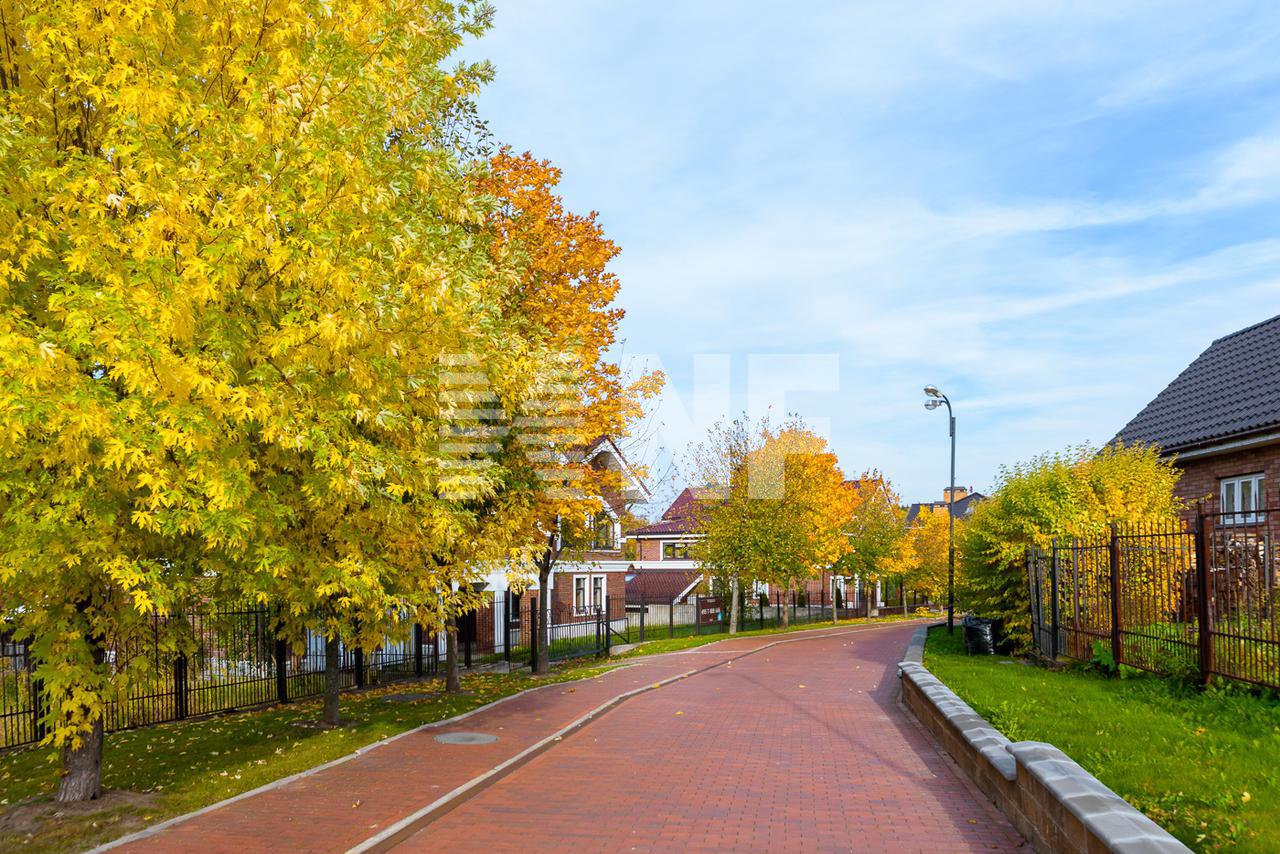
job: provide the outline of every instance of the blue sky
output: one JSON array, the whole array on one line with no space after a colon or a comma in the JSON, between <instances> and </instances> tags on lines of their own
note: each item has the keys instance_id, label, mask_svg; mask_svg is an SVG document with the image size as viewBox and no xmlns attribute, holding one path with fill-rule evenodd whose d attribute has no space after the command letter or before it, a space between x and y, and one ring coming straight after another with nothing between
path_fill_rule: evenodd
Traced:
<instances>
[{"instance_id":1,"label":"blue sky","mask_svg":"<svg viewBox=\"0 0 1280 854\"><path fill-rule=\"evenodd\" d=\"M621 247L624 356L660 365L671 381L653 421L657 442L676 455L718 417L748 409L798 412L827 432L847 472L878 466L908 501L940 497L948 466L945 416L922 408L922 385L936 383L953 398L959 423L958 482L988 488L999 465L1086 441L1105 442L1215 337L1280 313L1280 4L1220 2L830 2L782 3L499 0L496 28L466 54L492 60L498 76L480 100L497 140L551 159L564 169L563 195L573 209L599 211L608 233ZM664 496L680 485L676 476L658 484Z\"/></svg>"}]
</instances>

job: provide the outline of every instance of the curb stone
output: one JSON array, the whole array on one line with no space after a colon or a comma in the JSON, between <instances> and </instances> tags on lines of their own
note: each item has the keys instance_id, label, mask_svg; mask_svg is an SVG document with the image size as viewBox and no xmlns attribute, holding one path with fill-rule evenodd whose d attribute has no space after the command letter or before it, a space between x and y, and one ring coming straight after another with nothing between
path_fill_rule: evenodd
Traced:
<instances>
[{"instance_id":1,"label":"curb stone","mask_svg":"<svg viewBox=\"0 0 1280 854\"><path fill-rule=\"evenodd\" d=\"M1041 742L1011 742L935 676L921 663L929 626L916 630L899 666L905 702L986 795L992 800L1033 844L1037 851L1093 852L1100 849L1119 854L1180 854L1191 850L1101 782L1055 746Z\"/></svg>"}]
</instances>

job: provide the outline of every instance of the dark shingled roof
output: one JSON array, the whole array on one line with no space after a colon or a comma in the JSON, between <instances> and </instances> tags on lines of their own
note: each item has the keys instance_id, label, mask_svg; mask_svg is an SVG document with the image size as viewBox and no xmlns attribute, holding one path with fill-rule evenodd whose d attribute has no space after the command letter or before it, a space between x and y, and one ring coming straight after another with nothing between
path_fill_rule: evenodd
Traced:
<instances>
[{"instance_id":1,"label":"dark shingled roof","mask_svg":"<svg viewBox=\"0 0 1280 854\"><path fill-rule=\"evenodd\" d=\"M1163 451L1174 452L1232 439L1280 427L1280 315L1216 340L1120 431L1116 439L1127 444L1138 442L1158 445Z\"/></svg>"},{"instance_id":2,"label":"dark shingled roof","mask_svg":"<svg viewBox=\"0 0 1280 854\"><path fill-rule=\"evenodd\" d=\"M965 519L972 514L978 503L986 500L986 496L977 492L971 492L955 501L953 511L957 520ZM944 510L948 509L948 503L944 501L914 503L909 506L905 518L905 523L908 527L913 524L919 516L923 507L928 507L934 510Z\"/></svg>"}]
</instances>

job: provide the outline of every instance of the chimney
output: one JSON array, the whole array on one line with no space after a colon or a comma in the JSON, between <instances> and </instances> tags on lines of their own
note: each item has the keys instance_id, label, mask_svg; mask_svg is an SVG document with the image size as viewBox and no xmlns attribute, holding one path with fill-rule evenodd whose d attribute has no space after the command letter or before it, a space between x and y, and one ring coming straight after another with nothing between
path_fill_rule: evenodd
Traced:
<instances>
[{"instance_id":1,"label":"chimney","mask_svg":"<svg viewBox=\"0 0 1280 854\"><path fill-rule=\"evenodd\" d=\"M944 488L943 503L948 505L954 501L959 501L966 497L969 493L968 487L956 486L954 489L954 499L952 498L952 488Z\"/></svg>"}]
</instances>

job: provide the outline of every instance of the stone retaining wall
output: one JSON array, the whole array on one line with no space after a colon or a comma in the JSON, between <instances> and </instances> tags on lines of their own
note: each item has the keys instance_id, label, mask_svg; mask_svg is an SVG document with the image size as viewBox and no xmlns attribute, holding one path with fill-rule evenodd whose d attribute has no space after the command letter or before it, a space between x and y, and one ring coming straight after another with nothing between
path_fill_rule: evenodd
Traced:
<instances>
[{"instance_id":1,"label":"stone retaining wall","mask_svg":"<svg viewBox=\"0 0 1280 854\"><path fill-rule=\"evenodd\" d=\"M1104 852L1189 852L1188 848L1101 783L1053 745L1037 742L1011 742L922 666L923 652L928 626L917 629L900 666L902 697L925 727L930 730L981 791L996 804L1038 852Z\"/></svg>"}]
</instances>

